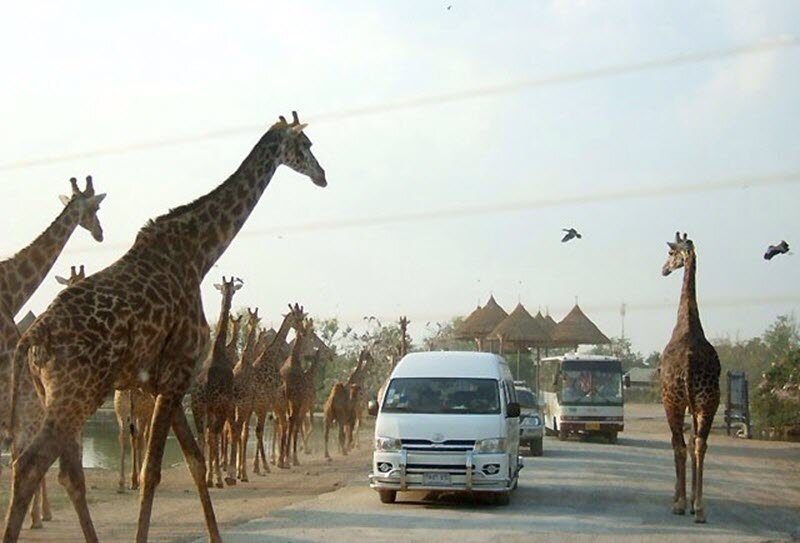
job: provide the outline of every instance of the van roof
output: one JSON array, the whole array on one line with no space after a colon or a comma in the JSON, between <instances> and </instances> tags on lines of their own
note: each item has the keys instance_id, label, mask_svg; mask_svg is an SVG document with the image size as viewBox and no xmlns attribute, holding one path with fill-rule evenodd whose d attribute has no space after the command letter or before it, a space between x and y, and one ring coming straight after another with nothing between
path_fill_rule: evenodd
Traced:
<instances>
[{"instance_id":1,"label":"van roof","mask_svg":"<svg viewBox=\"0 0 800 543\"><path fill-rule=\"evenodd\" d=\"M448 351L429 351L427 352L417 352L408 354L400 360L392 373L391 378L402 377L462 377L503 379L508 371L507 362L500 356L492 353L478 352Z\"/></svg>"},{"instance_id":2,"label":"van roof","mask_svg":"<svg viewBox=\"0 0 800 543\"><path fill-rule=\"evenodd\" d=\"M579 354L574 352L570 352L563 355L544 358L541 359L542 362L565 361L569 360L590 361L618 361L619 359L615 357L603 355L583 354Z\"/></svg>"}]
</instances>

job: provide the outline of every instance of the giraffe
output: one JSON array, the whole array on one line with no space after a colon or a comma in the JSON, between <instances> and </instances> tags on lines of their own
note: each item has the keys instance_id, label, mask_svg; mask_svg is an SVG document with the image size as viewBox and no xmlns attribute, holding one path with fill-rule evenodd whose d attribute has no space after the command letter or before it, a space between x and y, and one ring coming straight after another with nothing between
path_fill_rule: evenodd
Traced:
<instances>
[{"instance_id":1,"label":"giraffe","mask_svg":"<svg viewBox=\"0 0 800 543\"><path fill-rule=\"evenodd\" d=\"M103 241L103 230L96 213L106 194L95 194L92 177L87 175L85 189L81 192L75 178L70 179L72 197L59 196L65 207L52 223L30 244L12 257L0 263L0 431L7 445L11 446L12 458L16 458L31 442L43 418L42 403L27 369L19 373L18 405L16 421L12 421L12 398L9 393L13 382L11 356L21 337L13 318L37 289L49 272L71 236L78 226L88 231L97 242ZM42 520L51 520L52 516L46 490L46 483L43 477L36 488L31 511L31 528L43 528Z\"/></svg>"},{"instance_id":2,"label":"giraffe","mask_svg":"<svg viewBox=\"0 0 800 543\"><path fill-rule=\"evenodd\" d=\"M226 344L227 355L230 360L238 360L239 356L238 346L241 330L241 325L244 315L240 314L237 318L232 315L229 316L229 320L231 324L231 330L229 333L229 340L227 346Z\"/></svg>"},{"instance_id":3,"label":"giraffe","mask_svg":"<svg viewBox=\"0 0 800 543\"><path fill-rule=\"evenodd\" d=\"M365 349L360 353L358 365L353 371L348 379L347 384L349 388L350 404L349 402L351 433L349 440L349 447L360 448L360 431L366 409L366 399L364 393L364 383L368 366L372 364L374 360L369 349Z\"/></svg>"},{"instance_id":4,"label":"giraffe","mask_svg":"<svg viewBox=\"0 0 800 543\"><path fill-rule=\"evenodd\" d=\"M666 276L676 269L684 267L684 275L677 320L672 336L661 357L662 400L671 432L676 472L676 485L672 510L674 514L685 514L686 500L686 461L687 449L683 433L683 422L687 407L692 418L693 428L689 449L692 467L692 489L690 510L695 516L695 522L702 523L706 521L705 508L702 495L703 467L708 437L720 399L719 379L720 371L720 361L714 347L706 340L700 319L696 296L695 276L697 263L694 245L684 232L682 239L677 232L675 242L668 242L669 255L661 273Z\"/></svg>"},{"instance_id":5,"label":"giraffe","mask_svg":"<svg viewBox=\"0 0 800 543\"><path fill-rule=\"evenodd\" d=\"M131 455L131 463L130 488L134 490L138 489L144 453L150 430L150 424L155 403L154 398L149 394L138 389L116 390L114 394L114 406L118 427L118 439L120 446L120 474L117 493L125 493L125 468L126 442L130 441Z\"/></svg>"},{"instance_id":6,"label":"giraffe","mask_svg":"<svg viewBox=\"0 0 800 543\"><path fill-rule=\"evenodd\" d=\"M86 490L77 437L85 421L114 389L142 388L156 397L145 461L136 542L147 542L155 488L159 482L165 442L170 425L178 438L199 495L210 541L221 541L205 478L204 462L180 403L190 384L195 365L209 342L209 328L204 316L200 288L201 281L235 237L264 192L278 166L283 164L308 177L316 186L327 186L325 173L310 150L311 144L295 111L291 123L281 118L266 132L235 172L214 190L191 203L180 207L144 225L130 250L110 266L62 292L21 338L13 359L13 375L23 377L22 368L27 364L44 398L45 417L31 444L16 458L3 542L17 541L25 511L47 468L59 457L62 477L87 541L97 541L86 499ZM19 397L17 382L22 379L13 378L12 396ZM12 419L20 412L12 401Z\"/></svg>"},{"instance_id":7,"label":"giraffe","mask_svg":"<svg viewBox=\"0 0 800 543\"><path fill-rule=\"evenodd\" d=\"M233 370L233 389L232 396L234 408L227 423L228 442L230 449L230 464L236 466L236 477L244 482L248 481L245 462L246 446L249 430L249 417L253 396L253 387L251 379L252 367L256 350L257 338L260 320L257 307L254 312L247 308L248 318L248 335L240 358Z\"/></svg>"},{"instance_id":8,"label":"giraffe","mask_svg":"<svg viewBox=\"0 0 800 543\"><path fill-rule=\"evenodd\" d=\"M328 462L332 461L328 446L329 432L335 422L338 426L338 446L339 452L343 455L347 455L346 438L346 434L345 429L349 419L349 394L343 382L335 382L324 405L323 417L324 437L324 457Z\"/></svg>"},{"instance_id":9,"label":"giraffe","mask_svg":"<svg viewBox=\"0 0 800 543\"><path fill-rule=\"evenodd\" d=\"M261 464L265 473L270 472L264 446L264 429L268 413L274 410L278 399L278 390L281 384L281 379L279 371L279 363L285 359L285 341L290 329L296 329L301 326L305 315L301 306L295 302L294 306L289 305L289 312L285 315L279 328L265 349L256 359L253 366L253 410L256 416L256 448L254 458L253 473L261 474ZM273 448L274 446L278 425L277 418L273 428Z\"/></svg>"},{"instance_id":10,"label":"giraffe","mask_svg":"<svg viewBox=\"0 0 800 543\"><path fill-rule=\"evenodd\" d=\"M218 489L224 487L220 465L220 444L218 440L223 432L225 422L231 418L234 410L233 395L233 361L228 355L227 342L228 320L233 296L242 286L241 280L233 277L228 282L223 275L222 284L215 284L215 288L222 293L221 309L216 329L217 333L212 349L196 381L191 397L191 407L197 429L198 436L205 438L208 449L206 460L206 482L209 487L213 486L215 475ZM224 481L229 485L236 485L235 474L231 474L230 465L223 457L227 475Z\"/></svg>"},{"instance_id":11,"label":"giraffe","mask_svg":"<svg viewBox=\"0 0 800 543\"><path fill-rule=\"evenodd\" d=\"M68 286L72 286L86 277L84 265L81 264L78 271L75 266L71 266L70 271L71 269L70 278L65 278L61 276L54 276L57 282L62 285Z\"/></svg>"},{"instance_id":12,"label":"giraffe","mask_svg":"<svg viewBox=\"0 0 800 543\"><path fill-rule=\"evenodd\" d=\"M408 325L410 322L407 317L401 316L399 320L399 327L401 336L400 340L400 344L398 348L398 360L405 356L408 353L409 345L407 329Z\"/></svg>"},{"instance_id":13,"label":"giraffe","mask_svg":"<svg viewBox=\"0 0 800 543\"><path fill-rule=\"evenodd\" d=\"M304 373L302 361L306 338L313 332L313 320L309 318L297 328L292 351L280 369L280 373L282 380L279 396L284 400L285 412L280 414L282 418L277 418L281 427L278 467L287 468L290 452L293 465L300 465L296 452L298 436L302 425L303 390ZM281 405L276 413L280 413Z\"/></svg>"},{"instance_id":14,"label":"giraffe","mask_svg":"<svg viewBox=\"0 0 800 543\"><path fill-rule=\"evenodd\" d=\"M305 454L310 454L311 450L309 444L311 435L313 431L313 419L316 400L316 389L317 385L316 381L321 361L321 352L319 348L315 348L309 367L304 370L302 385L301 389L302 399L300 420L301 424L300 432L303 440L303 450Z\"/></svg>"}]
</instances>

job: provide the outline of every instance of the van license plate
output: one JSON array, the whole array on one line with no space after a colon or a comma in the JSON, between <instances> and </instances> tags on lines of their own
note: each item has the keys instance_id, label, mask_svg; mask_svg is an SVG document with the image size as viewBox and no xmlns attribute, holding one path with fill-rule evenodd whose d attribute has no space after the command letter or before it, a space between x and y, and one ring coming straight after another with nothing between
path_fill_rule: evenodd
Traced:
<instances>
[{"instance_id":1,"label":"van license plate","mask_svg":"<svg viewBox=\"0 0 800 543\"><path fill-rule=\"evenodd\" d=\"M449 473L423 473L423 484L431 486L449 486L451 483L451 477Z\"/></svg>"},{"instance_id":2,"label":"van license plate","mask_svg":"<svg viewBox=\"0 0 800 543\"><path fill-rule=\"evenodd\" d=\"M587 422L586 425L586 429L589 430L599 430L600 428L600 423L598 422Z\"/></svg>"}]
</instances>

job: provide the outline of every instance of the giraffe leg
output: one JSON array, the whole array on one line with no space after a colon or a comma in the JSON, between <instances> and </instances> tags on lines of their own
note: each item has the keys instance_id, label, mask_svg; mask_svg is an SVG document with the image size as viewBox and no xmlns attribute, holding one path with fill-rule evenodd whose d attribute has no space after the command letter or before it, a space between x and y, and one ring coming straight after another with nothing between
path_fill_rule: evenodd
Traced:
<instances>
[{"instance_id":1,"label":"giraffe leg","mask_svg":"<svg viewBox=\"0 0 800 543\"><path fill-rule=\"evenodd\" d=\"M326 413L324 420L324 457L328 462L333 461L329 453L328 443L331 423L332 423L331 417Z\"/></svg>"},{"instance_id":2,"label":"giraffe leg","mask_svg":"<svg viewBox=\"0 0 800 543\"><path fill-rule=\"evenodd\" d=\"M133 491L139 488L139 472L142 464L143 446L144 439L140 432L137 431L137 427L132 418L130 425L131 464L130 487Z\"/></svg>"},{"instance_id":3,"label":"giraffe leg","mask_svg":"<svg viewBox=\"0 0 800 543\"><path fill-rule=\"evenodd\" d=\"M224 488L222 472L220 465L220 455L218 437L220 432L216 431L211 432L210 454L209 456L211 461L213 462L216 480L216 484L217 488Z\"/></svg>"},{"instance_id":4,"label":"giraffe leg","mask_svg":"<svg viewBox=\"0 0 800 543\"><path fill-rule=\"evenodd\" d=\"M51 521L53 518L51 508L47 491L46 477L42 477L41 490L42 498L41 502L42 506L42 519L45 521Z\"/></svg>"},{"instance_id":5,"label":"giraffe leg","mask_svg":"<svg viewBox=\"0 0 800 543\"><path fill-rule=\"evenodd\" d=\"M29 445L13 462L13 475L10 500L7 511L3 543L16 543L30 503L35 492L47 470L59 455L62 442L61 437L46 420L36 435Z\"/></svg>"},{"instance_id":6,"label":"giraffe leg","mask_svg":"<svg viewBox=\"0 0 800 543\"><path fill-rule=\"evenodd\" d=\"M163 394L159 394L156 400L150 431L146 454L143 462L144 476L140 491L140 508L137 528L136 543L147 543L155 490L161 480L161 466L166 439L174 411L180 411L180 398L168 397Z\"/></svg>"},{"instance_id":7,"label":"giraffe leg","mask_svg":"<svg viewBox=\"0 0 800 543\"><path fill-rule=\"evenodd\" d=\"M246 454L247 456L247 445L249 437L249 421L251 417L251 413L249 411L243 414L241 424L239 463L240 477L243 482L248 482L248 478L246 469L247 461Z\"/></svg>"},{"instance_id":8,"label":"giraffe leg","mask_svg":"<svg viewBox=\"0 0 800 543\"><path fill-rule=\"evenodd\" d=\"M312 452L310 445L310 438L313 431L313 412L309 412L307 417L304 417L303 446L303 450L304 454L310 455Z\"/></svg>"},{"instance_id":9,"label":"giraffe leg","mask_svg":"<svg viewBox=\"0 0 800 543\"><path fill-rule=\"evenodd\" d=\"M715 409L711 412L711 416L707 417L703 414L698 415L698 434L694 439L694 458L696 465L696 488L694 489L693 506L695 517L695 522L700 523L706 523L705 507L702 495L704 460L707 449L707 439L710 432L713 416Z\"/></svg>"},{"instance_id":10,"label":"giraffe leg","mask_svg":"<svg viewBox=\"0 0 800 543\"><path fill-rule=\"evenodd\" d=\"M692 425L693 423L692 435L689 440L688 449L687 447L691 468L691 490L689 504L690 514L695 515L695 501L697 485L697 457L695 448L697 437L697 416L693 414L692 417Z\"/></svg>"},{"instance_id":11,"label":"giraffe leg","mask_svg":"<svg viewBox=\"0 0 800 543\"><path fill-rule=\"evenodd\" d=\"M687 452L683 432L684 409L670 409L667 414L669 424L672 434L672 443L676 474L676 483L673 501L673 506L672 510L673 514L681 515L685 514L686 502L686 464Z\"/></svg>"},{"instance_id":12,"label":"giraffe leg","mask_svg":"<svg viewBox=\"0 0 800 543\"><path fill-rule=\"evenodd\" d=\"M125 489L125 459L126 455L127 439L124 423L120 423L120 427L118 435L118 440L120 448L120 474L117 492L120 493L124 493Z\"/></svg>"},{"instance_id":13,"label":"giraffe leg","mask_svg":"<svg viewBox=\"0 0 800 543\"><path fill-rule=\"evenodd\" d=\"M202 453L195 441L183 410L178 407L174 412L172 420L172 427L181 446L183 453L199 494L205 517L210 543L218 543L222 542L209 493L204 480L205 468Z\"/></svg>"},{"instance_id":14,"label":"giraffe leg","mask_svg":"<svg viewBox=\"0 0 800 543\"><path fill-rule=\"evenodd\" d=\"M91 519L86 498L86 486L82 463L80 443L73 438L65 443L59 461L59 482L65 489L77 513L82 531L87 542L97 542L98 538Z\"/></svg>"},{"instance_id":15,"label":"giraffe leg","mask_svg":"<svg viewBox=\"0 0 800 543\"><path fill-rule=\"evenodd\" d=\"M295 467L300 465L299 458L297 454L297 447L302 425L302 415L299 413L297 413L298 416L294 417L294 420L292 436L292 463Z\"/></svg>"},{"instance_id":16,"label":"giraffe leg","mask_svg":"<svg viewBox=\"0 0 800 543\"><path fill-rule=\"evenodd\" d=\"M30 509L31 521L30 529L40 529L44 527L41 514L41 501L42 497L41 492L41 485L38 485L34 493Z\"/></svg>"},{"instance_id":17,"label":"giraffe leg","mask_svg":"<svg viewBox=\"0 0 800 543\"><path fill-rule=\"evenodd\" d=\"M206 487L213 487L213 453L214 455L213 446L213 436L210 428L206 428L204 435L206 447L208 452L205 456L205 463Z\"/></svg>"},{"instance_id":18,"label":"giraffe leg","mask_svg":"<svg viewBox=\"0 0 800 543\"><path fill-rule=\"evenodd\" d=\"M238 462L238 447L240 439L241 428L237 421L232 419L232 421L228 427L229 461L230 465L234 466L236 471L236 478L240 477Z\"/></svg>"},{"instance_id":19,"label":"giraffe leg","mask_svg":"<svg viewBox=\"0 0 800 543\"><path fill-rule=\"evenodd\" d=\"M254 472L259 474L258 467L258 460L260 456L264 471L264 474L270 473L270 468L267 460L264 443L264 431L266 419L266 412L262 413L258 413L256 430L257 440L256 459L254 465Z\"/></svg>"}]
</instances>

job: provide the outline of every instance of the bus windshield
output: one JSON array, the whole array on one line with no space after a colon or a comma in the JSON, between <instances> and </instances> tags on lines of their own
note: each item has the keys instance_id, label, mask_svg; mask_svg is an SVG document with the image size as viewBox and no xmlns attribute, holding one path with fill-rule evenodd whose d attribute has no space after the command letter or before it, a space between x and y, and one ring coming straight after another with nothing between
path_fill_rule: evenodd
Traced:
<instances>
[{"instance_id":1,"label":"bus windshield","mask_svg":"<svg viewBox=\"0 0 800 543\"><path fill-rule=\"evenodd\" d=\"M622 392L622 377L620 372L607 369L569 369L565 368L562 372L561 403L566 404L621 405L623 401Z\"/></svg>"},{"instance_id":2,"label":"bus windshield","mask_svg":"<svg viewBox=\"0 0 800 543\"><path fill-rule=\"evenodd\" d=\"M389 413L460 414L500 414L500 403L498 382L491 379L445 378L398 378L392 380L387 390L382 411Z\"/></svg>"}]
</instances>

